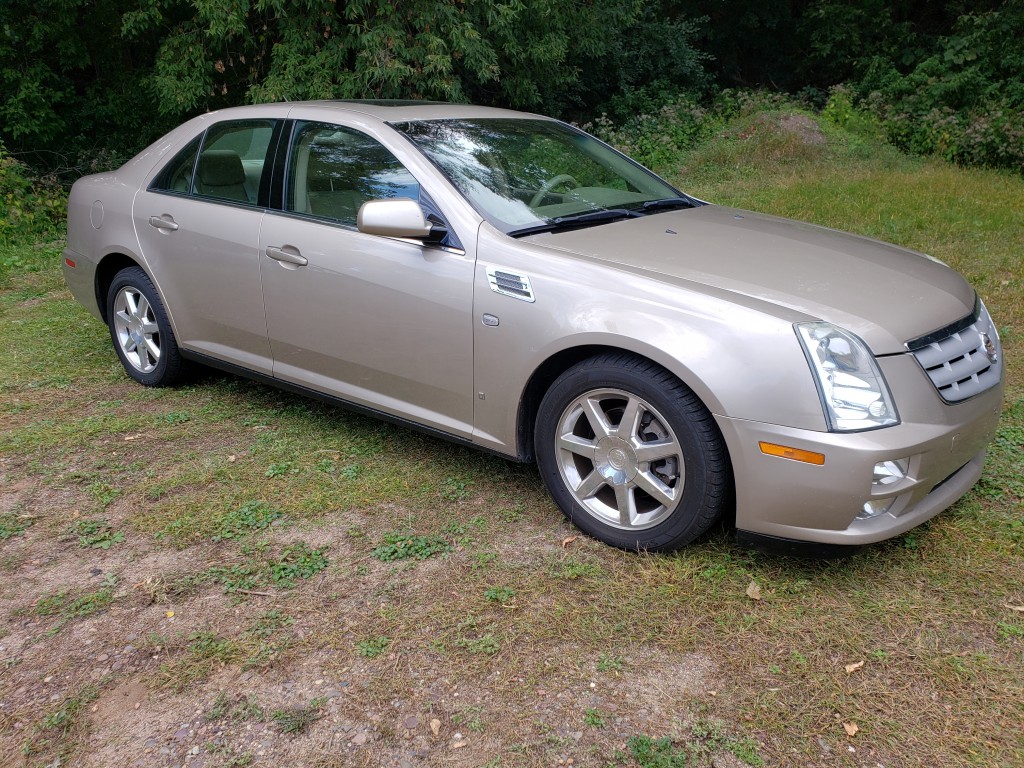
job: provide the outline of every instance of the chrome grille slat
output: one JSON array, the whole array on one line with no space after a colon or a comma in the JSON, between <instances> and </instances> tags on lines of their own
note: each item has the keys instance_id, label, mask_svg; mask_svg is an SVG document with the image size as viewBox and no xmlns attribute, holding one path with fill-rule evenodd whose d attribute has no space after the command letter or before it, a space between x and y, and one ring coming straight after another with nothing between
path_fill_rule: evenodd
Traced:
<instances>
[{"instance_id":1,"label":"chrome grille slat","mask_svg":"<svg viewBox=\"0 0 1024 768\"><path fill-rule=\"evenodd\" d=\"M937 339L932 334L923 345L909 341L907 345L944 401L951 403L963 401L996 385L1000 379L1002 365L998 337L990 317L982 305L971 324L954 331L944 338Z\"/></svg>"}]
</instances>

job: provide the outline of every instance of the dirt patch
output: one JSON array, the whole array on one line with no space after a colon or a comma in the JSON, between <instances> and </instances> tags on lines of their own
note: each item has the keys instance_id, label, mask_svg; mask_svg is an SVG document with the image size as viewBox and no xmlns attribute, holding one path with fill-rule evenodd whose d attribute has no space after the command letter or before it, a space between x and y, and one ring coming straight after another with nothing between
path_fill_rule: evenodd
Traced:
<instances>
[{"instance_id":1,"label":"dirt patch","mask_svg":"<svg viewBox=\"0 0 1024 768\"><path fill-rule=\"evenodd\" d=\"M777 125L784 133L791 134L799 138L802 143L813 146L824 146L827 142L827 138L817 122L805 115L795 114L787 114L777 118Z\"/></svg>"}]
</instances>

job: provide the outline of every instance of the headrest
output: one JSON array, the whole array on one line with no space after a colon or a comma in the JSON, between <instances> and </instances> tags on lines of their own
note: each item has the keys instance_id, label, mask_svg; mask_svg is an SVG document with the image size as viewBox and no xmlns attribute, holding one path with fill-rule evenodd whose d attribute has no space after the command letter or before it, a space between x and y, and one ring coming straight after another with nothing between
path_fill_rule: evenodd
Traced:
<instances>
[{"instance_id":1,"label":"headrest","mask_svg":"<svg viewBox=\"0 0 1024 768\"><path fill-rule=\"evenodd\" d=\"M210 150L202 153L200 157L199 168L200 181L202 185L220 187L244 184L245 180L244 169L239 155L231 150Z\"/></svg>"}]
</instances>

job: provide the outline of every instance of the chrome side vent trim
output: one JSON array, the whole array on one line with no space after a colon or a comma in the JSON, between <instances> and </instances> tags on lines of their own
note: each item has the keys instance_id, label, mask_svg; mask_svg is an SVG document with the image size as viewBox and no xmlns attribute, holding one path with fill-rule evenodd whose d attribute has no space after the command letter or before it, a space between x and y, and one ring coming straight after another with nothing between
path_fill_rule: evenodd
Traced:
<instances>
[{"instance_id":1,"label":"chrome side vent trim","mask_svg":"<svg viewBox=\"0 0 1024 768\"><path fill-rule=\"evenodd\" d=\"M486 272L491 290L497 293L533 303L535 299L530 282L528 277L499 269L488 267Z\"/></svg>"},{"instance_id":2,"label":"chrome side vent trim","mask_svg":"<svg viewBox=\"0 0 1024 768\"><path fill-rule=\"evenodd\" d=\"M907 343L907 347L921 365L943 400L948 403L963 401L991 388L1000 381L1002 369L1001 350L996 329L983 305L979 305L975 313L964 320L939 332Z\"/></svg>"}]
</instances>

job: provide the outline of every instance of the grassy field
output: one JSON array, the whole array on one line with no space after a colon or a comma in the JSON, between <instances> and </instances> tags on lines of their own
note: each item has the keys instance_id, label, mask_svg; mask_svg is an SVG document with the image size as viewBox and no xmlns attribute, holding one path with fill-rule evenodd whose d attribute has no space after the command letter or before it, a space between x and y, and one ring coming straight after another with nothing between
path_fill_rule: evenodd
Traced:
<instances>
[{"instance_id":1,"label":"grassy field","mask_svg":"<svg viewBox=\"0 0 1024 768\"><path fill-rule=\"evenodd\" d=\"M743 118L663 172L683 188L706 199L852 230L928 252L963 271L997 317L1007 361L1006 411L983 480L951 510L911 533L838 562L802 562L737 549L726 529L671 557L618 552L577 535L547 498L535 471L232 377L213 375L176 390L144 390L122 374L104 327L73 302L58 271L60 243L3 244L0 250L0 762L29 765L590 766L1012 766L1024 764L1024 349L1024 179L914 159L798 115L761 114Z\"/></svg>"}]
</instances>

